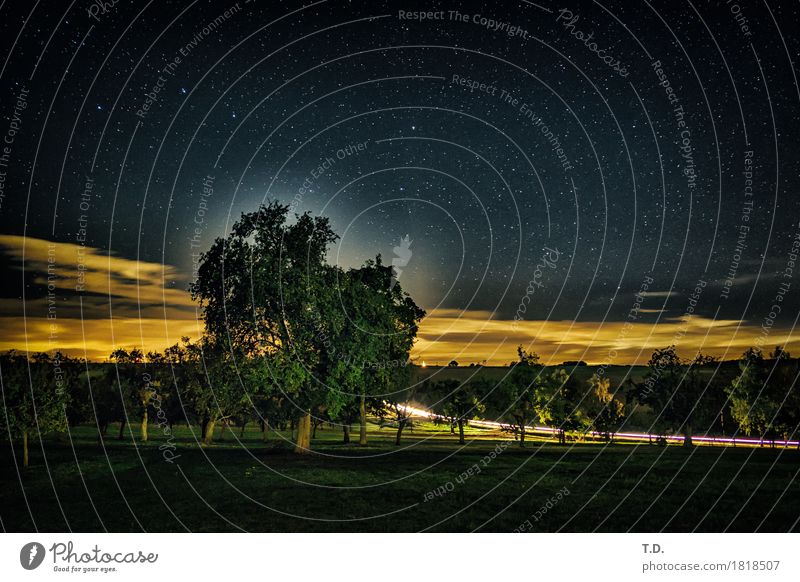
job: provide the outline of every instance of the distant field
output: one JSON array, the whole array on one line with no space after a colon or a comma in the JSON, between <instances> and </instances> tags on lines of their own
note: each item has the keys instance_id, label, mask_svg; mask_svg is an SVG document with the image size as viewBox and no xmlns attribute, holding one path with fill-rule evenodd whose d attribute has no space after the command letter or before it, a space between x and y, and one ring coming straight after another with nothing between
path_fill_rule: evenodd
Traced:
<instances>
[{"instance_id":1,"label":"distant field","mask_svg":"<svg viewBox=\"0 0 800 582\"><path fill-rule=\"evenodd\" d=\"M90 428L77 428L70 437L45 441L46 467L39 444L33 442L31 467L19 478L6 442L0 450L0 518L5 531L239 531L512 531L521 527L530 531L797 531L800 514L800 454L796 450L701 447L688 451L680 447L582 444L562 447L536 439L522 450L499 433L468 429L469 444L460 449L447 430L426 424L409 433L401 448L392 445L393 430L371 427L369 447L341 444L341 431L328 428L318 431L313 454L300 457L289 452L288 435L275 435L265 445L258 430L247 431L241 444L232 432L223 441L203 450L194 444L187 429L179 427L175 463L166 463L158 446L166 444L159 434L143 447L109 438L104 454Z\"/></svg>"}]
</instances>

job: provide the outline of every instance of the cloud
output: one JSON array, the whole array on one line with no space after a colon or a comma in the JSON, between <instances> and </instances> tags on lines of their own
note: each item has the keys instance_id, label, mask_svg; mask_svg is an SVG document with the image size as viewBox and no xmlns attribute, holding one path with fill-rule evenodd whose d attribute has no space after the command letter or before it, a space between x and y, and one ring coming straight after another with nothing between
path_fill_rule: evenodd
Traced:
<instances>
[{"instance_id":1,"label":"cloud","mask_svg":"<svg viewBox=\"0 0 800 582\"><path fill-rule=\"evenodd\" d=\"M29 282L24 303L20 297L8 296L0 299L0 350L48 351L58 349L76 356L102 361L117 347L141 347L144 351L164 349L184 336L197 337L203 328L186 287L189 279L177 267L113 256L99 249L32 238L0 235L0 252L12 261L13 269L24 269L25 280ZM737 357L760 335L760 325L737 320L718 320L697 316L685 320L678 317L662 318L659 323L641 320L630 325L615 321L520 321L516 324L489 311L465 311L442 309L433 312L422 321L412 357L431 362L447 363L453 358L463 363L487 360L490 364L505 364L516 358L516 346L520 344L539 353L546 362L581 359L593 363L645 363L654 349L674 344L685 358L699 351L729 359ZM768 345L786 345L790 351L798 347L787 329L774 327L767 340ZM79 264L84 265L84 292L76 292Z\"/></svg>"},{"instance_id":2,"label":"cloud","mask_svg":"<svg viewBox=\"0 0 800 582\"><path fill-rule=\"evenodd\" d=\"M13 349L35 351L61 350L67 353L95 360L104 359L117 347L136 346L146 350L161 350L184 336L197 336L200 330L195 306L186 288L189 279L174 266L118 257L96 248L27 237L0 235L0 251L11 261L13 269L22 271L26 286L24 303L20 294L0 299L0 324L4 329L0 342L0 350Z\"/></svg>"},{"instance_id":3,"label":"cloud","mask_svg":"<svg viewBox=\"0 0 800 582\"><path fill-rule=\"evenodd\" d=\"M657 323L642 321L630 324L614 321L601 322L583 321L520 321L514 326L512 321L495 319L490 312L481 311L463 312L455 310L438 310L423 320L412 355L427 362L444 364L453 359L464 362L477 362L486 360L491 364L506 364L516 358L516 347L520 345L538 352L545 362L556 363L566 360L582 359L590 363L609 363L613 364L646 363L654 349L675 344L683 357L691 357L699 351L727 359L737 358L746 348L753 345L762 331L759 325L736 320L718 320L697 316L686 319L671 319ZM775 327L771 332L767 345L786 345L790 351L800 346L789 330Z\"/></svg>"}]
</instances>

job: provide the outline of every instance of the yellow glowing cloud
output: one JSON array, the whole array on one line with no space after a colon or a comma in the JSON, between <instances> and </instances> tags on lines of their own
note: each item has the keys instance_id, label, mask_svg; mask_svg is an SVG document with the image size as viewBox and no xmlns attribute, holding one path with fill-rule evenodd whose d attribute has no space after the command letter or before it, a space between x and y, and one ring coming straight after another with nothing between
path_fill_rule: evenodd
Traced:
<instances>
[{"instance_id":1,"label":"yellow glowing cloud","mask_svg":"<svg viewBox=\"0 0 800 582\"><path fill-rule=\"evenodd\" d=\"M0 322L4 331L0 340L0 350L50 351L58 349L70 354L95 360L105 359L115 347L138 347L144 350L160 350L174 343L184 335L196 337L201 330L194 304L186 288L186 278L176 267L114 256L95 248L68 243L56 243L36 238L0 235L0 250L32 276L35 286L26 290L25 302L7 298L0 301Z\"/></svg>"},{"instance_id":2,"label":"yellow glowing cloud","mask_svg":"<svg viewBox=\"0 0 800 582\"><path fill-rule=\"evenodd\" d=\"M115 347L138 347L146 351L164 349L184 336L197 337L203 328L186 287L187 277L174 266L122 258L94 248L24 237L0 235L0 251L13 259L16 265L33 275L34 287L26 291L26 302L9 298L0 299L0 350L61 351L94 360L106 359ZM733 320L713 320L696 316L684 321L664 319L658 323L638 322L509 321L495 319L491 312L478 311L436 310L423 320L412 355L419 362L445 364L454 358L462 363L486 361L490 364L506 364L516 358L516 346L520 344L539 353L547 364L571 360L613 364L646 363L653 349L676 344L681 355L688 358L698 351L730 359L737 357L759 337L759 325ZM766 347L785 344L791 352L795 342L787 329L772 328ZM83 273L83 291L76 294L76 285L80 285L79 268Z\"/></svg>"},{"instance_id":3,"label":"yellow glowing cloud","mask_svg":"<svg viewBox=\"0 0 800 582\"><path fill-rule=\"evenodd\" d=\"M760 332L759 326L734 320L716 320L695 316L685 321L666 320L658 323L640 322L628 324L624 322L520 321L513 325L512 321L492 319L492 313L481 311L462 312L455 310L438 310L427 317L421 324L418 340L412 353L413 358L443 365L454 359L461 362L478 362L486 360L490 364L505 364L516 359L516 347L520 345L538 352L545 363L559 363L565 360L583 360L589 363L608 363L613 364L646 363L654 349L675 344L683 357L690 357L699 351L727 359L736 358L748 347L753 345ZM774 345L786 345L790 350L797 342L788 330L775 328L770 334L767 347Z\"/></svg>"}]
</instances>

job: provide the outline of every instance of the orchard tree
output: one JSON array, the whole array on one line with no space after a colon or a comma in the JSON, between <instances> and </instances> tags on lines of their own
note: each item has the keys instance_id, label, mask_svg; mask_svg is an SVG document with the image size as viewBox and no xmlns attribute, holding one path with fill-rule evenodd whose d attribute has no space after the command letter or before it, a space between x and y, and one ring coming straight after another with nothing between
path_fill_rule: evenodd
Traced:
<instances>
[{"instance_id":1,"label":"orchard tree","mask_svg":"<svg viewBox=\"0 0 800 582\"><path fill-rule=\"evenodd\" d=\"M391 266L384 266L379 254L375 260L368 260L361 268L351 269L339 279L341 319L337 313L334 321L342 320L341 326L334 326L337 365L331 377L344 393L359 394L360 445L366 445L367 399L379 400L386 394L402 387L408 380L407 367L410 352L417 334L419 322L426 314L402 288L395 276Z\"/></svg>"},{"instance_id":2,"label":"orchard tree","mask_svg":"<svg viewBox=\"0 0 800 582\"><path fill-rule=\"evenodd\" d=\"M131 415L140 419L140 437L143 442L148 442L148 412L152 401L155 395L155 390L150 377L144 367L144 356L141 350L134 348L129 351L119 347L111 353L110 358L115 364L110 371L115 379L124 409L124 416L121 421L120 436L122 436L125 424Z\"/></svg>"},{"instance_id":3,"label":"orchard tree","mask_svg":"<svg viewBox=\"0 0 800 582\"><path fill-rule=\"evenodd\" d=\"M701 408L700 398L703 392L703 385L698 376L687 376L686 363L681 361L674 345L663 349L655 349L648 363L648 370L642 383L636 386L636 396L640 404L648 405L656 416L656 425L675 431L682 431L684 435L684 446L693 446L692 437L693 421L697 410ZM699 357L689 365L703 366L703 356Z\"/></svg>"},{"instance_id":4,"label":"orchard tree","mask_svg":"<svg viewBox=\"0 0 800 582\"><path fill-rule=\"evenodd\" d=\"M615 398L615 394L610 391L611 383L609 378L595 373L589 380L591 394L588 406L592 429L602 435L607 441L612 442L615 434L624 420L625 414L625 407L622 401Z\"/></svg>"},{"instance_id":5,"label":"orchard tree","mask_svg":"<svg viewBox=\"0 0 800 582\"><path fill-rule=\"evenodd\" d=\"M19 438L22 444L22 467L29 467L29 442L31 434L39 436L49 432L60 432L67 429L67 421L66 408L68 401L67 391L60 384L51 359L46 353L34 354L30 359L13 351L0 355L0 389L2 393L3 413L0 417L0 431L12 439Z\"/></svg>"},{"instance_id":6,"label":"orchard tree","mask_svg":"<svg viewBox=\"0 0 800 582\"><path fill-rule=\"evenodd\" d=\"M759 348L749 348L743 354L739 362L739 373L726 389L731 403L731 414L745 435L758 434L762 439L772 432L772 422L775 417L779 404L773 397L772 391L767 381L767 372L762 352Z\"/></svg>"},{"instance_id":7,"label":"orchard tree","mask_svg":"<svg viewBox=\"0 0 800 582\"><path fill-rule=\"evenodd\" d=\"M549 397L546 407L546 415L547 423L555 432L560 444L566 444L566 433L582 429L586 426L586 420L579 406L581 398L579 385L564 368L557 368L545 376L545 381L547 385L545 389Z\"/></svg>"},{"instance_id":8,"label":"orchard tree","mask_svg":"<svg viewBox=\"0 0 800 582\"><path fill-rule=\"evenodd\" d=\"M451 426L456 425L459 431L459 444L465 444L464 428L471 419L478 418L480 414L484 412L486 408L481 399L481 394L483 390L483 385L477 381L464 383L454 380L444 380L435 384L434 389L441 402L442 415L451 420Z\"/></svg>"},{"instance_id":9,"label":"orchard tree","mask_svg":"<svg viewBox=\"0 0 800 582\"><path fill-rule=\"evenodd\" d=\"M548 404L551 394L551 386L545 374L544 368L539 362L539 357L536 353L527 351L520 345L518 351L518 358L508 376L501 384L500 389L496 391L500 401L499 407L504 410L503 415L507 420L515 433L519 438L519 447L525 447L526 427L536 419L546 423L549 419L548 412Z\"/></svg>"}]
</instances>

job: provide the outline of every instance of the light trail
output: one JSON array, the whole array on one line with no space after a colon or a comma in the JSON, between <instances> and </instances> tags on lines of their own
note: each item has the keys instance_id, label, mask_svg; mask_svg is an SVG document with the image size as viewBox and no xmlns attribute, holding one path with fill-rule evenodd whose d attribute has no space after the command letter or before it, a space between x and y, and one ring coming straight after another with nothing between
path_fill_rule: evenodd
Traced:
<instances>
[{"instance_id":1,"label":"light trail","mask_svg":"<svg viewBox=\"0 0 800 582\"><path fill-rule=\"evenodd\" d=\"M710 446L735 446L740 445L754 447L754 446L799 447L800 441L784 440L768 440L748 438L739 438L712 436L692 436L692 441ZM644 441L651 442L653 438L663 438L670 442L683 442L686 437L678 435L655 435L647 433L627 432L614 433L614 440L631 441ZM427 410L404 405L399 407L415 416L432 420L447 420L441 415L435 414ZM468 425L477 427L495 429L502 429L510 425L492 421L480 420L469 420ZM532 425L526 427L526 433L554 435L558 429L541 426ZM591 431L585 434L600 439L604 438L604 434L596 431Z\"/></svg>"}]
</instances>

